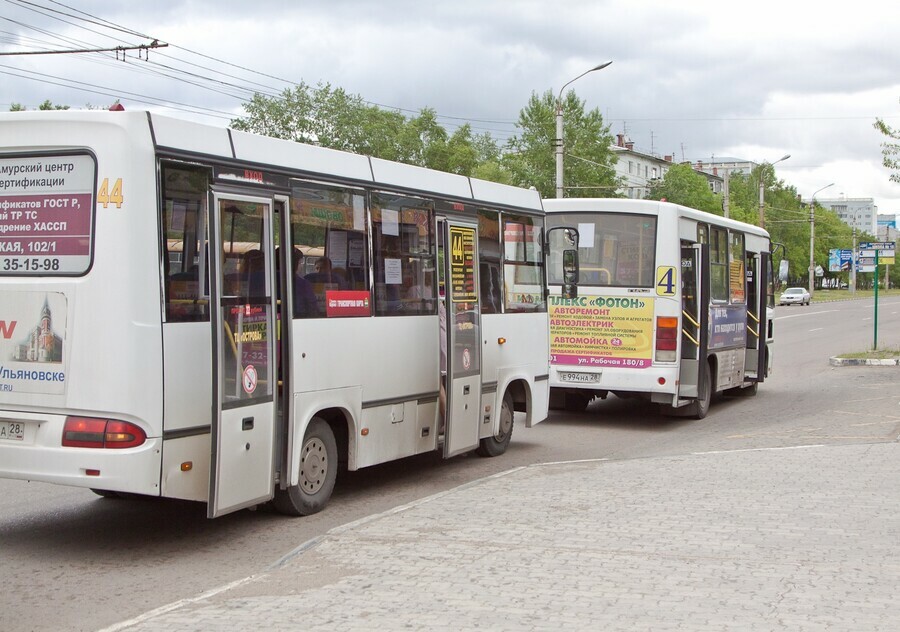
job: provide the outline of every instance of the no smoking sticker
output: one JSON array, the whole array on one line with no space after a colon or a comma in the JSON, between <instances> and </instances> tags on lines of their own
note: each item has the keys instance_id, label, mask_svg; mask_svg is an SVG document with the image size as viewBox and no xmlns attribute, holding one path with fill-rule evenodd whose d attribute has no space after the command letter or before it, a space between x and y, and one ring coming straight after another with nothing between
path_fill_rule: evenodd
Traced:
<instances>
[{"instance_id":1,"label":"no smoking sticker","mask_svg":"<svg viewBox=\"0 0 900 632\"><path fill-rule=\"evenodd\" d=\"M258 377L256 369L253 365L249 365L243 370L242 381L243 390L248 394L252 394L256 389L258 382Z\"/></svg>"}]
</instances>

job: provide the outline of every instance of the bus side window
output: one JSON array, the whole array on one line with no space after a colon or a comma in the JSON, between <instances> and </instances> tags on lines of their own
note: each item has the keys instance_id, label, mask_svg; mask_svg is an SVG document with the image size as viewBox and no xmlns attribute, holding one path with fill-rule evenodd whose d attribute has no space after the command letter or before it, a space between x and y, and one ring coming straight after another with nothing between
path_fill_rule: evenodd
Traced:
<instances>
[{"instance_id":1,"label":"bus side window","mask_svg":"<svg viewBox=\"0 0 900 632\"><path fill-rule=\"evenodd\" d=\"M496 314L501 312L503 293L499 212L482 209L478 211L479 229L479 282L482 305L482 314Z\"/></svg>"},{"instance_id":2,"label":"bus side window","mask_svg":"<svg viewBox=\"0 0 900 632\"><path fill-rule=\"evenodd\" d=\"M729 298L728 273L728 260L729 252L727 236L727 232L724 228L710 227L710 276L711 298L716 301L727 302Z\"/></svg>"},{"instance_id":3,"label":"bus side window","mask_svg":"<svg viewBox=\"0 0 900 632\"><path fill-rule=\"evenodd\" d=\"M358 300L358 293L369 291L366 207L366 195L361 190L298 180L294 180L291 195L290 226L290 240L294 248L293 267L294 318L334 317L346 315L334 310L329 314L329 301L353 292L352 297ZM355 311L352 316L362 316L363 312Z\"/></svg>"},{"instance_id":4,"label":"bus side window","mask_svg":"<svg viewBox=\"0 0 900 632\"><path fill-rule=\"evenodd\" d=\"M375 293L374 292L375 315L388 316L434 314L436 305L434 299L433 279L435 270L434 223L433 203L427 200L384 192L372 195L372 214Z\"/></svg>"},{"instance_id":5,"label":"bus side window","mask_svg":"<svg viewBox=\"0 0 900 632\"><path fill-rule=\"evenodd\" d=\"M206 243L205 221L210 172L204 168L176 167L163 163L161 168L163 191L160 219L164 250L164 283L166 318L167 322L206 321L209 317L208 301L204 296L205 287L200 284L201 256Z\"/></svg>"},{"instance_id":6,"label":"bus side window","mask_svg":"<svg viewBox=\"0 0 900 632\"><path fill-rule=\"evenodd\" d=\"M503 263L506 312L541 312L546 310L545 293L543 287L543 222L539 217L503 215Z\"/></svg>"}]
</instances>

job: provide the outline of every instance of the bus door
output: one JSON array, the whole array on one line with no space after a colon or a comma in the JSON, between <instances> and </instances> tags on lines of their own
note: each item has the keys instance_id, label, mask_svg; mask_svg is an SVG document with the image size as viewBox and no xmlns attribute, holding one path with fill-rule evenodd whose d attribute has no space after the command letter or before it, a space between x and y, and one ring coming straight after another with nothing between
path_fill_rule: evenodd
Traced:
<instances>
[{"instance_id":1,"label":"bus door","mask_svg":"<svg viewBox=\"0 0 900 632\"><path fill-rule=\"evenodd\" d=\"M448 458L474 449L479 446L479 429L481 402L481 329L478 274L478 244L477 225L449 219L440 221L439 261L443 261L444 297L439 306L446 324L441 333L445 338L441 346L446 349L446 394L444 408L444 457Z\"/></svg>"},{"instance_id":2,"label":"bus door","mask_svg":"<svg viewBox=\"0 0 900 632\"><path fill-rule=\"evenodd\" d=\"M708 348L709 294L709 282L708 263L709 249L707 244L690 244L683 242L681 250L682 306L682 327L679 384L679 397L699 397L699 381L703 373L700 369L703 362L707 361Z\"/></svg>"},{"instance_id":3,"label":"bus door","mask_svg":"<svg viewBox=\"0 0 900 632\"><path fill-rule=\"evenodd\" d=\"M212 518L272 499L274 489L273 476L276 374L273 227L273 199L216 192L209 226L210 244L210 312L212 339L212 385L213 389L208 517ZM247 242L260 247L246 249Z\"/></svg>"},{"instance_id":4,"label":"bus door","mask_svg":"<svg viewBox=\"0 0 900 632\"><path fill-rule=\"evenodd\" d=\"M752 382L760 382L764 381L766 369L766 346L768 322L767 315L767 272L770 254L765 252L758 254L747 252L747 348L745 360L745 373L746 379Z\"/></svg>"}]
</instances>

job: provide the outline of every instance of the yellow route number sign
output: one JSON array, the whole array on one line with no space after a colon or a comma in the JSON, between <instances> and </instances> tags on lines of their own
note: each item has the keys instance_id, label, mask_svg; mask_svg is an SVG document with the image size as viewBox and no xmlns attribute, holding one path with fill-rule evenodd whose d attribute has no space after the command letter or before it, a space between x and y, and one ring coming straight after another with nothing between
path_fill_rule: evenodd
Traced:
<instances>
[{"instance_id":1,"label":"yellow route number sign","mask_svg":"<svg viewBox=\"0 0 900 632\"><path fill-rule=\"evenodd\" d=\"M656 272L656 294L662 296L676 296L676 268L671 266L659 266Z\"/></svg>"}]
</instances>

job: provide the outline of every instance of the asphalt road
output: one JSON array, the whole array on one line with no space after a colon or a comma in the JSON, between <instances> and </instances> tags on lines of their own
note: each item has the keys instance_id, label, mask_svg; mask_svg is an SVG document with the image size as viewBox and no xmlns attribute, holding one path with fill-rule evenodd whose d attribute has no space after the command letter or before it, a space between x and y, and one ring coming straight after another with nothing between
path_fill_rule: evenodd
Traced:
<instances>
[{"instance_id":1,"label":"asphalt road","mask_svg":"<svg viewBox=\"0 0 900 632\"><path fill-rule=\"evenodd\" d=\"M468 455L445 461L436 455L425 455L342 475L328 509L318 515L293 520L266 510L246 511L209 521L201 504L153 500L109 500L96 497L90 491L0 479L0 629L9 632L29 630L96 630L173 601L191 596L262 570L299 545L339 525L520 465L593 458L630 459L708 451L795 445L865 443L895 440L900 432L900 367L830 367L829 356L871 348L873 337L873 303L872 299L776 308L775 374L761 386L755 398L717 398L704 421L661 417L653 406L612 396L577 414L554 411L549 420L531 430L517 425L508 453L492 460ZM879 347L900 348L900 298L879 301Z\"/></svg>"}]
</instances>

